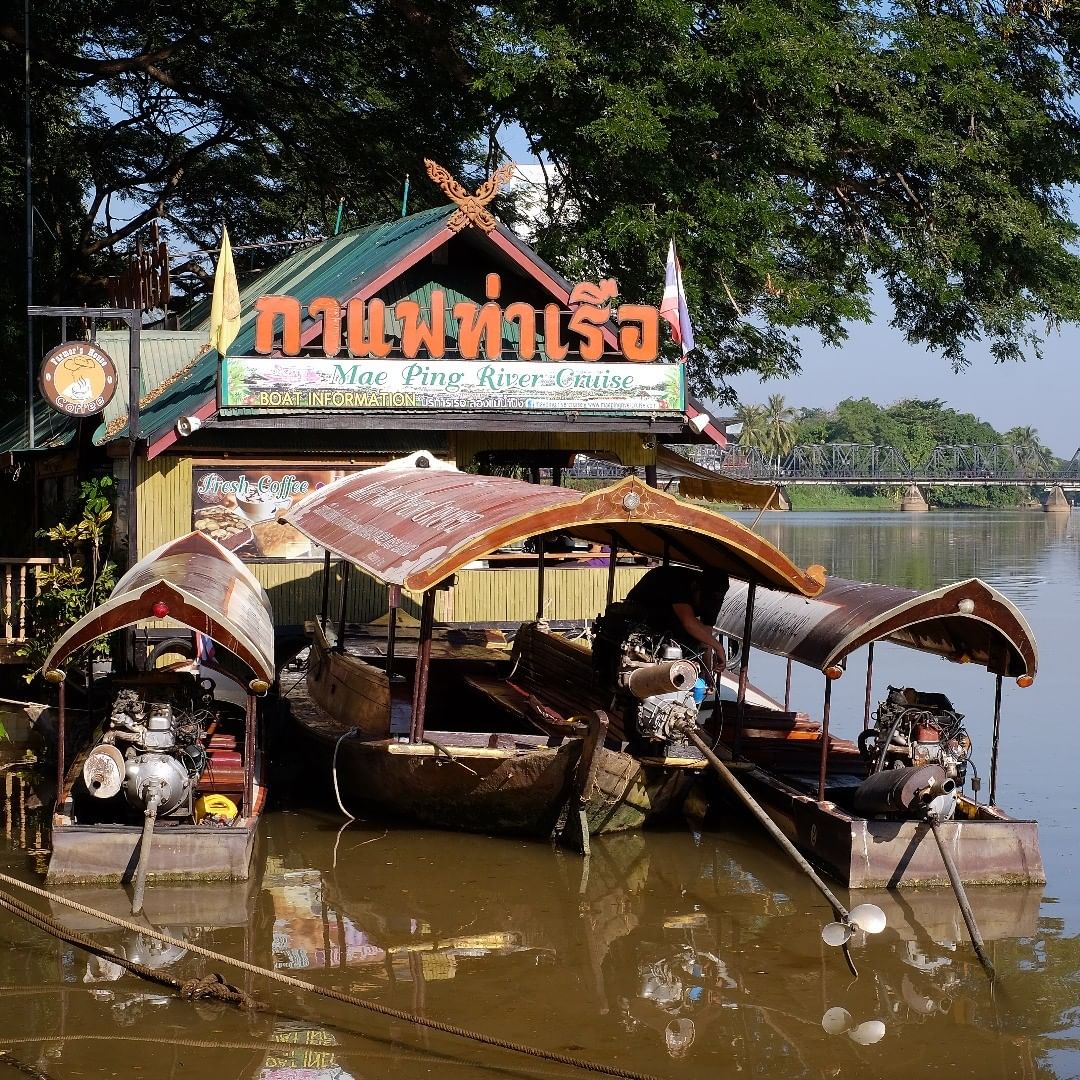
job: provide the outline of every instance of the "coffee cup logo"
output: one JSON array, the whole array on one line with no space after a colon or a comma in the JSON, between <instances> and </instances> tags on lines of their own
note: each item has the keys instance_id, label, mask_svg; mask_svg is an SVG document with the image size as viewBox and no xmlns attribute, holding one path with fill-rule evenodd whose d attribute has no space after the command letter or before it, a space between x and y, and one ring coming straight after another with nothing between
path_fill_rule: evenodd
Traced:
<instances>
[{"instance_id":1,"label":"coffee cup logo","mask_svg":"<svg viewBox=\"0 0 1080 1080\"><path fill-rule=\"evenodd\" d=\"M57 411L74 416L91 416L102 412L112 399L117 387L117 372L114 361L102 350L90 342L67 342L51 350L44 359L39 377L39 386L47 402Z\"/></svg>"}]
</instances>

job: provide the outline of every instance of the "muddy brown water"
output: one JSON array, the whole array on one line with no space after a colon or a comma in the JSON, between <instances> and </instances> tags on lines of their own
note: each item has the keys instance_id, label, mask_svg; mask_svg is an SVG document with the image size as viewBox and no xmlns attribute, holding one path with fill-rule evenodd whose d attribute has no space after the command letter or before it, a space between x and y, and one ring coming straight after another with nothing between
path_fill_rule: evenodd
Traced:
<instances>
[{"instance_id":1,"label":"muddy brown water","mask_svg":"<svg viewBox=\"0 0 1080 1080\"><path fill-rule=\"evenodd\" d=\"M818 937L829 912L816 892L748 821L698 833L681 828L597 839L590 863L542 844L341 820L325 810L280 807L267 815L251 881L239 886L151 886L145 899L148 922L189 941L330 987L508 1039L662 1076L854 1077L858 1076L1067 1077L1080 1075L1080 867L1077 863L1077 642L1080 630L1080 519L1020 513L951 515L776 515L760 528L801 563L821 562L838 575L924 587L972 576L982 576L1022 606L1040 642L1040 674L1031 690L1005 685L999 803L1018 815L1038 818L1049 883L1038 889L971 889L971 900L1000 980L991 994L949 890L840 895L848 903L871 898L886 910L890 928L852 949L859 978ZM584 1076L572 1069L479 1046L220 970L279 1010L259 1016L208 1003L191 1004L105 967L6 914L0 917L0 1072L51 1077L192 1076L296 1080L384 1077ZM875 702L889 682L945 692L968 718L980 773L987 774L994 681L984 673L886 646L876 652ZM212 963L136 936L95 927L78 916L71 924L126 954L187 978L216 968ZM864 657L855 657L833 693L833 729L850 737L862 724ZM792 702L819 716L822 676L796 671ZM39 881L17 835L1 842L5 871ZM70 890L71 895L118 915L128 910L120 890ZM766 689L783 691L783 664L755 656L750 676Z\"/></svg>"}]
</instances>

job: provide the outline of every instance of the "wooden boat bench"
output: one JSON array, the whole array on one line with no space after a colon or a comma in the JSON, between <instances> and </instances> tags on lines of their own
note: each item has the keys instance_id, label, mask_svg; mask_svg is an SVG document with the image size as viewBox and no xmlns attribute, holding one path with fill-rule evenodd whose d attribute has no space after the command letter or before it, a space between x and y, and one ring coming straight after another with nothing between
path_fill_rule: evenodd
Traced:
<instances>
[{"instance_id":1,"label":"wooden boat bench","mask_svg":"<svg viewBox=\"0 0 1080 1080\"><path fill-rule=\"evenodd\" d=\"M801 712L778 711L769 707L746 703L744 707L744 722L739 751L741 757L780 774L797 786L811 786L816 794L821 750L821 725ZM845 788L857 786L868 774L867 764L853 741L830 735L827 768L827 788ZM721 721L720 740L730 747L735 737L737 721L737 704L731 701L723 701L719 710Z\"/></svg>"},{"instance_id":2,"label":"wooden boat bench","mask_svg":"<svg viewBox=\"0 0 1080 1080\"><path fill-rule=\"evenodd\" d=\"M503 678L471 673L463 677L465 683L495 705L546 733L557 747L566 736L580 735L582 730L574 718L600 710L610 710L610 694L604 693L594 682L591 650L557 634L542 630L535 624L526 624L520 628L514 639L510 674Z\"/></svg>"}]
</instances>

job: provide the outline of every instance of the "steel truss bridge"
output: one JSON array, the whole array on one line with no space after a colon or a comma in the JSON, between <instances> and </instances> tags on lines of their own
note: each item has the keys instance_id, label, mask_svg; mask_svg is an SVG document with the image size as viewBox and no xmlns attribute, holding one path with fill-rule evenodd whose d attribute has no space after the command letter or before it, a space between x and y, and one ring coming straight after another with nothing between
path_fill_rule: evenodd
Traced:
<instances>
[{"instance_id":1,"label":"steel truss bridge","mask_svg":"<svg viewBox=\"0 0 1080 1080\"><path fill-rule=\"evenodd\" d=\"M921 485L938 486L975 486L1060 487L1066 490L1080 490L1080 447L1063 467L1049 467L1043 458L1026 447L1000 444L936 445L923 463L914 466L900 449L889 446L847 443L801 444L779 460L767 458L756 448L726 447L695 447L692 461L730 478L779 482L784 485L897 486ZM610 479L626 475L627 469L594 459L579 458L570 475L580 478Z\"/></svg>"}]
</instances>

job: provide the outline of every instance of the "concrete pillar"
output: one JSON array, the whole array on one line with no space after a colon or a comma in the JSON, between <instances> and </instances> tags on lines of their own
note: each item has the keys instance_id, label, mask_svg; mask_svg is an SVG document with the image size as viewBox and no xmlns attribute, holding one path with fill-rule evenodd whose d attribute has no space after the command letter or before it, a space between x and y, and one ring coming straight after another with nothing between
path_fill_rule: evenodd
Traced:
<instances>
[{"instance_id":1,"label":"concrete pillar","mask_svg":"<svg viewBox=\"0 0 1080 1080\"><path fill-rule=\"evenodd\" d=\"M1061 486L1055 486L1047 495L1043 508L1047 513L1069 513L1072 508Z\"/></svg>"},{"instance_id":2,"label":"concrete pillar","mask_svg":"<svg viewBox=\"0 0 1080 1080\"><path fill-rule=\"evenodd\" d=\"M907 512L925 512L929 510L928 504L919 487L913 483L907 489L902 497L901 506L901 510Z\"/></svg>"},{"instance_id":3,"label":"concrete pillar","mask_svg":"<svg viewBox=\"0 0 1080 1080\"><path fill-rule=\"evenodd\" d=\"M791 511L791 502L785 491L781 487L770 506L770 510L783 511Z\"/></svg>"}]
</instances>

